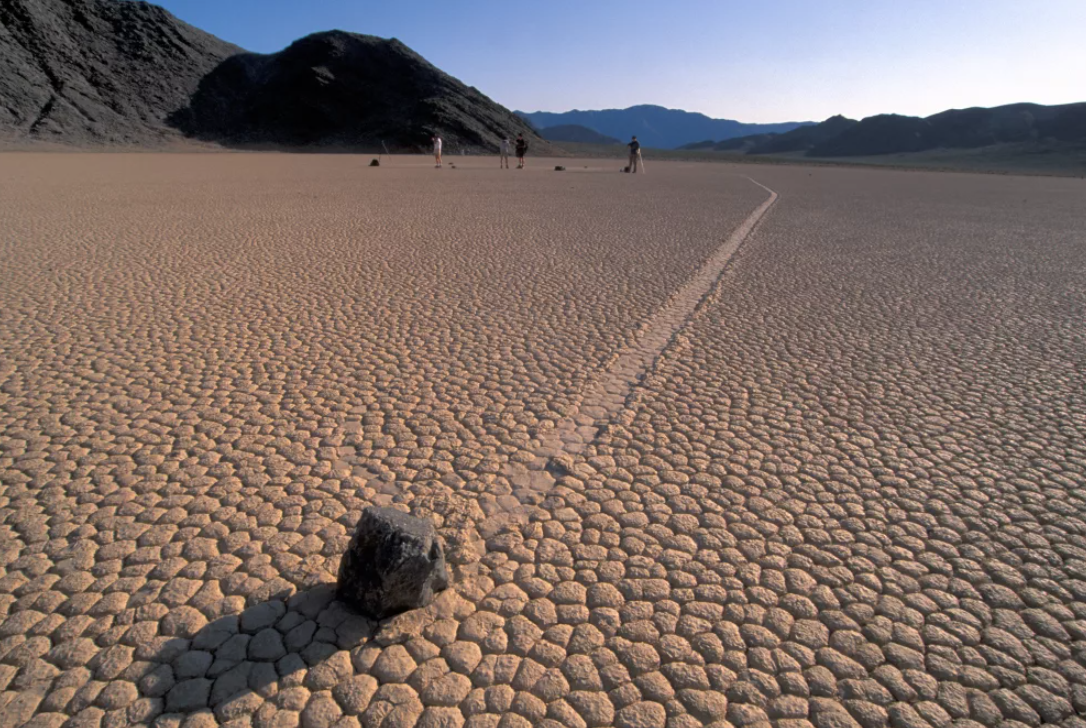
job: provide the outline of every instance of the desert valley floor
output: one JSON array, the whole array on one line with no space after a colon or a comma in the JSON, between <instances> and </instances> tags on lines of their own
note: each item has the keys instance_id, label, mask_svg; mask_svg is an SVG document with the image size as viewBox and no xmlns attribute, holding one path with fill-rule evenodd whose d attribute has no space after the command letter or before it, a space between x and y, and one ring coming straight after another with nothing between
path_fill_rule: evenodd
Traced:
<instances>
[{"instance_id":1,"label":"desert valley floor","mask_svg":"<svg viewBox=\"0 0 1086 728\"><path fill-rule=\"evenodd\" d=\"M1086 290L1086 180L800 167L651 162L647 175L619 175L616 161L533 161L527 170L498 171L496 159L465 158L438 172L425 158L395 158L368 169L369 157L235 154L3 154L0 167L0 725L513 728L536 726L863 728L1086 727ZM455 577L432 606L375 625L333 600L337 565L362 508L390 504L436 522Z\"/></svg>"}]
</instances>

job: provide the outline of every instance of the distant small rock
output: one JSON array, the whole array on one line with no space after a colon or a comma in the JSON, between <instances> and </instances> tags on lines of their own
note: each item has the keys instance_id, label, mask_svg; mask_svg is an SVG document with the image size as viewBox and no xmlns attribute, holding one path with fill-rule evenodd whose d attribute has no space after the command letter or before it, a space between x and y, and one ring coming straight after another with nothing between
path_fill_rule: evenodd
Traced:
<instances>
[{"instance_id":1,"label":"distant small rock","mask_svg":"<svg viewBox=\"0 0 1086 728\"><path fill-rule=\"evenodd\" d=\"M381 162L377 159L372 159L369 165L371 167L379 167Z\"/></svg>"},{"instance_id":2,"label":"distant small rock","mask_svg":"<svg viewBox=\"0 0 1086 728\"><path fill-rule=\"evenodd\" d=\"M555 171L565 171L567 167L559 165L555 165Z\"/></svg>"},{"instance_id":3,"label":"distant small rock","mask_svg":"<svg viewBox=\"0 0 1086 728\"><path fill-rule=\"evenodd\" d=\"M431 603L436 593L448 587L449 579L443 548L432 523L391 508L370 507L364 510L341 563L337 584L337 598L372 619L380 620L408 610L424 607Z\"/></svg>"}]
</instances>

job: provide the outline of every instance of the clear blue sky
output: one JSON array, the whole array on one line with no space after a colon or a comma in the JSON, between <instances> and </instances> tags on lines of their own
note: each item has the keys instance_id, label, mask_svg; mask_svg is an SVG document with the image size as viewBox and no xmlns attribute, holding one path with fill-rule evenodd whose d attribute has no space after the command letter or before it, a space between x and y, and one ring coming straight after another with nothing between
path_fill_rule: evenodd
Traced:
<instances>
[{"instance_id":1,"label":"clear blue sky","mask_svg":"<svg viewBox=\"0 0 1086 728\"><path fill-rule=\"evenodd\" d=\"M155 0L182 19L252 51L272 52L313 31L339 29L399 39L436 65L508 107L527 111L611 108L650 103L750 122L820 119L839 113L856 118L883 112L926 115L952 107L988 106L1027 100L1046 104L1086 101L1086 0L674 0L665 3L642 0L554 0L524 3L471 0Z\"/></svg>"}]
</instances>

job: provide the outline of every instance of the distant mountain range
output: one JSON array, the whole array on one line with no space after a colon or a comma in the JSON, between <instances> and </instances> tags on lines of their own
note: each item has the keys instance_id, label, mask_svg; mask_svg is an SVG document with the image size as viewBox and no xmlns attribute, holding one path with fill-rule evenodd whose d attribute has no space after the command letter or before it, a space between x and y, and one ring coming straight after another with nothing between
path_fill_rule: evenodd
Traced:
<instances>
[{"instance_id":1,"label":"distant mountain range","mask_svg":"<svg viewBox=\"0 0 1086 728\"><path fill-rule=\"evenodd\" d=\"M1086 142L1086 103L1051 106L1021 103L991 108L975 108L945 111L925 118L895 115L877 115L858 121L839 116L832 117L817 125L799 128L782 134L763 134L686 145L682 148L744 153L754 155L801 152L812 157L877 156L887 154L929 151L935 149L974 149L999 144L1026 142Z\"/></svg>"},{"instance_id":2,"label":"distant mountain range","mask_svg":"<svg viewBox=\"0 0 1086 728\"><path fill-rule=\"evenodd\" d=\"M702 114L650 105L641 105L623 109L560 112L514 112L543 131L551 127L563 125L578 125L624 141L636 134L643 146L667 149L672 149L700 140L710 139L719 140L759 133L783 133L812 122L788 122L769 124L749 124L727 119L715 119Z\"/></svg>"},{"instance_id":3,"label":"distant mountain range","mask_svg":"<svg viewBox=\"0 0 1086 728\"><path fill-rule=\"evenodd\" d=\"M542 128L541 135L548 140L558 142L568 142L594 144L613 145L622 143L619 139L601 134L592 129L577 124L568 124Z\"/></svg>"},{"instance_id":4,"label":"distant mountain range","mask_svg":"<svg viewBox=\"0 0 1086 728\"><path fill-rule=\"evenodd\" d=\"M447 151L495 151L500 137L525 133L537 154L551 148L526 122L473 88L442 72L398 41L336 31L305 37L277 54L252 54L184 23L157 5L126 0L0 0L0 135L0 140L19 143L46 141L82 146L107 145L157 145L183 135L236 147L333 148L379 148L382 141L393 149L417 151L428 148L432 132L444 137Z\"/></svg>"},{"instance_id":5,"label":"distant mountain range","mask_svg":"<svg viewBox=\"0 0 1086 728\"><path fill-rule=\"evenodd\" d=\"M438 69L400 42L334 30L309 36L272 55L250 53L184 23L156 5L128 0L0 0L0 143L55 142L77 146L115 145L154 146L184 137L242 148L357 149L427 150L431 133L441 134L449 151L495 152L499 139L524 132L535 155L554 151L551 141L620 145L636 134L645 147L703 149L755 155L784 154L818 157L854 157L1013 145L1051 154L1086 145L1086 103L1051 106L1024 103L997 107L950 110L924 118L882 114L858 121L837 116L820 123L749 124L656 106L637 106L621 110L514 113Z\"/></svg>"}]
</instances>

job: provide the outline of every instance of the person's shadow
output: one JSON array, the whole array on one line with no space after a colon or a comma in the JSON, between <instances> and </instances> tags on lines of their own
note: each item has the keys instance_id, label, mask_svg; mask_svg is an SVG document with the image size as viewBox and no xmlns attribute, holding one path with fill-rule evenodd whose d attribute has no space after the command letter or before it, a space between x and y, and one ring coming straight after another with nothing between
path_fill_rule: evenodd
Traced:
<instances>
[{"instance_id":1,"label":"person's shadow","mask_svg":"<svg viewBox=\"0 0 1086 728\"><path fill-rule=\"evenodd\" d=\"M184 715L210 709L221 722L247 715L283 690L304 685L315 690L330 689L355 674L348 651L369 641L378 625L335 600L335 584L323 584L295 594L258 603L237 614L225 616L192 629L201 618L177 620L166 639L156 641L157 650L151 660L156 665L139 681L140 694L158 704L162 714Z\"/></svg>"}]
</instances>

